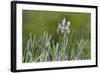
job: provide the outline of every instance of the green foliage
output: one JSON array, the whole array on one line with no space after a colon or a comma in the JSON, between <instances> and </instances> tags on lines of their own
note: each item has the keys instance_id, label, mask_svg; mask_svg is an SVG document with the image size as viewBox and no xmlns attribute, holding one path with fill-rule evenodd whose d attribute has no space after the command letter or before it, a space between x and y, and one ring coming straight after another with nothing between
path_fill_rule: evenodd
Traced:
<instances>
[{"instance_id":1,"label":"green foliage","mask_svg":"<svg viewBox=\"0 0 100 73\"><path fill-rule=\"evenodd\" d=\"M23 30L23 53L22 53L23 61L24 63L37 62L41 62L56 61L60 61L81 60L86 60L91 59L91 27L91 15L90 13L72 12L65 12L47 11L29 10L23 10L22 12ZM68 22L72 24L70 25L65 25L69 23ZM64 26L59 25L62 23L66 23L62 25ZM59 30L58 28L59 26ZM63 19L64 18L66 19Z\"/></svg>"},{"instance_id":2,"label":"green foliage","mask_svg":"<svg viewBox=\"0 0 100 73\"><path fill-rule=\"evenodd\" d=\"M69 35L66 31L61 37L58 33L59 38L58 36L57 40L58 38L58 42L55 43L55 42L52 38L53 35L49 35L48 32L43 32L45 33L41 36L40 37L39 39L36 39L36 35L34 35L33 39L32 36L31 32L28 40L27 40L25 48L23 50L23 61L24 63L37 62L43 62L54 61L58 61L73 60L83 60L90 59L90 51L89 49L87 53L87 51L86 48L87 50L89 43L88 45L89 39L85 39L81 36L80 38L76 39L74 36L75 34L73 30Z\"/></svg>"}]
</instances>

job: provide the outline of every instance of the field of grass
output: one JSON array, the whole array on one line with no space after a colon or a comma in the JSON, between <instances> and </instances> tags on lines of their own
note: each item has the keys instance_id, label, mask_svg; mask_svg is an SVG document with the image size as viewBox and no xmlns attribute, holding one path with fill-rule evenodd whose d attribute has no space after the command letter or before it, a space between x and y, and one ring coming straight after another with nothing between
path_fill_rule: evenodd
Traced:
<instances>
[{"instance_id":1,"label":"field of grass","mask_svg":"<svg viewBox=\"0 0 100 73\"><path fill-rule=\"evenodd\" d=\"M23 51L22 55L23 57L23 61L24 63L37 62L41 62L58 61L63 61L68 60L66 61L75 60L86 60L91 59L91 34L90 30L91 32L90 26L91 28L91 15L89 13L85 13L67 12L59 12L41 11L27 10L23 10L23 15L22 13L23 19ZM62 26L64 27L59 27ZM66 24L64 25L62 24ZM68 23L69 22L71 23ZM69 24L71 25L68 25Z\"/></svg>"}]
</instances>

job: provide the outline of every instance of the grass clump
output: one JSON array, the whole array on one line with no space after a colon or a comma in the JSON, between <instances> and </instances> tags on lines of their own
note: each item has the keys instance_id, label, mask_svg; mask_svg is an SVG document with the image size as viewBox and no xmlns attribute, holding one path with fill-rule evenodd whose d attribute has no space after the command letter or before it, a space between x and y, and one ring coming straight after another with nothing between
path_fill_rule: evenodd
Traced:
<instances>
[{"instance_id":1,"label":"grass clump","mask_svg":"<svg viewBox=\"0 0 100 73\"><path fill-rule=\"evenodd\" d=\"M83 36L79 36L81 37L77 39L75 36L75 34L74 30L70 32L69 26L70 28L70 22L68 22L66 23L65 17L61 23L59 23L57 30L57 34L58 38L57 36L58 41L54 42L56 41L52 39L53 34L52 36L52 34L48 34L48 32L44 32L43 35L39 36L41 37L37 39L36 35L34 33L33 39L32 36L31 32L29 38L26 42L25 48L22 50L24 50L23 53L23 61L24 63L37 62L43 62L56 61L77 60L83 60L90 59L90 53L86 52L87 51L89 39L84 39L84 37Z\"/></svg>"}]
</instances>

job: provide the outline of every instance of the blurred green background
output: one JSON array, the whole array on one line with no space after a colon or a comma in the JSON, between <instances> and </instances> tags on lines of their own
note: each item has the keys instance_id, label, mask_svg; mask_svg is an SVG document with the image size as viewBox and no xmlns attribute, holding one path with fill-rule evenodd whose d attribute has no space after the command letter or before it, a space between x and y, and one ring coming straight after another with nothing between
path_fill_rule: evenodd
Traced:
<instances>
[{"instance_id":1,"label":"blurred green background","mask_svg":"<svg viewBox=\"0 0 100 73\"><path fill-rule=\"evenodd\" d=\"M55 32L59 22L60 22L64 19L62 18L65 18L69 21L71 22L70 28L72 31L72 29L76 31L76 35L78 35L82 33L80 32L85 32L83 36L86 37L88 37L89 39L90 33L90 26L91 22L90 24L91 15L88 13L84 13L68 12L58 12L42 11L27 10L23 10L23 15L22 13L23 19L23 38L27 38L28 37L30 32L33 34L35 34L39 37L42 33L43 34L44 31L47 31L49 33L53 33Z\"/></svg>"},{"instance_id":2,"label":"blurred green background","mask_svg":"<svg viewBox=\"0 0 100 73\"><path fill-rule=\"evenodd\" d=\"M78 39L82 36L84 39L88 39L89 40L88 45L88 47L86 49L87 52L88 50L89 56L91 52L90 51L91 35L90 37L91 33L91 27L90 29L91 25L91 15L90 13L74 12L62 12L48 11L44 11L28 10L23 10L22 12L23 32L23 48L24 46L26 41L29 37L29 33L31 32L33 37L35 33L36 34L38 39L42 34L43 36L43 32L46 31L50 34L54 35L53 36L53 39L56 39L57 35L56 34L57 27L59 22L60 22L64 19L62 18L66 18L66 19L71 22L70 27L70 34L72 30L73 32L74 30L74 38Z\"/></svg>"}]
</instances>

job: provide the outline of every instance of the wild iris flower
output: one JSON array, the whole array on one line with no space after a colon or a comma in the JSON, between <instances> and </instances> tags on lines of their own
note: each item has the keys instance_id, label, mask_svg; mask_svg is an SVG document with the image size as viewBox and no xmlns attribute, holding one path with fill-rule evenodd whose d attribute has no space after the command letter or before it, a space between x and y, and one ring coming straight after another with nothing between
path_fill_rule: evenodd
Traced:
<instances>
[{"instance_id":1,"label":"wild iris flower","mask_svg":"<svg viewBox=\"0 0 100 73\"><path fill-rule=\"evenodd\" d=\"M70 22L71 21L66 21L65 17L60 24L59 22L58 24L57 33L58 35L59 30L62 34L66 32L69 33L70 33L70 28L69 30Z\"/></svg>"}]
</instances>

